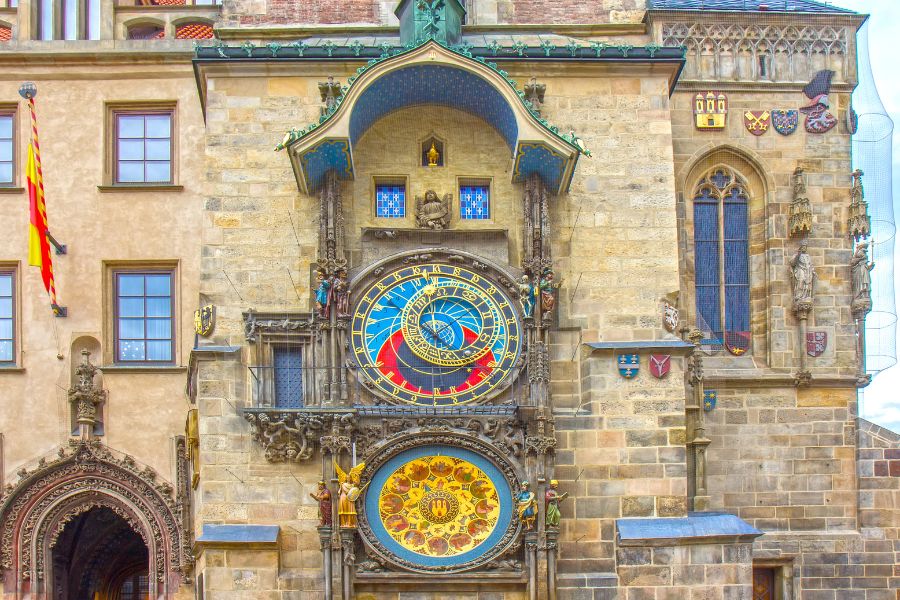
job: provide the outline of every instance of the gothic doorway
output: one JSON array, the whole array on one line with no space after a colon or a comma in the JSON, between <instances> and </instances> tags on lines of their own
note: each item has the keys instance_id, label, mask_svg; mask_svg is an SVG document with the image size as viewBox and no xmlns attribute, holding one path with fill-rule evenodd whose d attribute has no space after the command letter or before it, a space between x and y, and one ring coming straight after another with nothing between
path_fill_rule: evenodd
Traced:
<instances>
[{"instance_id":1,"label":"gothic doorway","mask_svg":"<svg viewBox=\"0 0 900 600\"><path fill-rule=\"evenodd\" d=\"M121 517L108 507L95 507L67 523L52 549L53 585L50 597L54 600L146 600L150 595L149 574L149 552L140 535Z\"/></svg>"}]
</instances>

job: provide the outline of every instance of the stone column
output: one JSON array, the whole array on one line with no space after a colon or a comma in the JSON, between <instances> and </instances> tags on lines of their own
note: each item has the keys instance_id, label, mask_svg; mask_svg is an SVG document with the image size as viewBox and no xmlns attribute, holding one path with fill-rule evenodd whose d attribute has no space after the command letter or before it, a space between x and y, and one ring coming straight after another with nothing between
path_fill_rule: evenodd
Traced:
<instances>
[{"instance_id":1,"label":"stone column","mask_svg":"<svg viewBox=\"0 0 900 600\"><path fill-rule=\"evenodd\" d=\"M694 345L694 349L688 360L688 368L687 372L689 392L687 395L688 401L685 405L687 450L689 478L688 483L688 496L689 510L700 511L708 509L710 501L706 487L706 449L711 442L705 435L703 404L704 387L703 382L702 360L700 346L703 336L701 330L693 329L689 334L689 339Z\"/></svg>"},{"instance_id":2,"label":"stone column","mask_svg":"<svg viewBox=\"0 0 900 600\"><path fill-rule=\"evenodd\" d=\"M342 564L342 572L341 576L342 584L342 600L352 600L353 596L353 587L352 583L353 571L353 566L355 563L355 536L356 530L353 528L340 528Z\"/></svg>"},{"instance_id":3,"label":"stone column","mask_svg":"<svg viewBox=\"0 0 900 600\"><path fill-rule=\"evenodd\" d=\"M528 582L529 600L537 600L538 596L537 566L537 532L532 530L525 533L524 537L528 575Z\"/></svg>"},{"instance_id":4,"label":"stone column","mask_svg":"<svg viewBox=\"0 0 900 600\"><path fill-rule=\"evenodd\" d=\"M332 540L333 530L331 526L325 525L317 528L319 536L320 546L323 553L324 587L325 600L331 600L333 595L332 584Z\"/></svg>"},{"instance_id":5,"label":"stone column","mask_svg":"<svg viewBox=\"0 0 900 600\"><path fill-rule=\"evenodd\" d=\"M557 582L556 563L558 548L558 537L559 533L558 529L549 526L545 531L545 543L547 570L547 591L549 600L556 600L556 590Z\"/></svg>"}]
</instances>

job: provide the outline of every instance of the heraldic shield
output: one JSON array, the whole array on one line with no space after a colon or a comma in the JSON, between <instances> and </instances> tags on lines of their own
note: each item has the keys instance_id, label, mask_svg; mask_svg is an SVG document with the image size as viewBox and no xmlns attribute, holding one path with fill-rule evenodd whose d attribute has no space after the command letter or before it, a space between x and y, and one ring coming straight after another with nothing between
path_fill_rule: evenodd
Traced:
<instances>
[{"instance_id":1,"label":"heraldic shield","mask_svg":"<svg viewBox=\"0 0 900 600\"><path fill-rule=\"evenodd\" d=\"M771 118L774 129L780 134L787 136L793 134L797 129L799 122L799 111L795 109L783 110L774 108L771 112Z\"/></svg>"},{"instance_id":2,"label":"heraldic shield","mask_svg":"<svg viewBox=\"0 0 900 600\"><path fill-rule=\"evenodd\" d=\"M195 311L194 316L194 321L195 331L198 335L207 336L212 332L215 321L215 306L210 304L202 307Z\"/></svg>"},{"instance_id":3,"label":"heraldic shield","mask_svg":"<svg viewBox=\"0 0 900 600\"><path fill-rule=\"evenodd\" d=\"M743 120L745 127L750 133L756 136L760 136L767 132L770 124L770 115L769 111L745 111Z\"/></svg>"},{"instance_id":4,"label":"heraldic shield","mask_svg":"<svg viewBox=\"0 0 900 600\"><path fill-rule=\"evenodd\" d=\"M751 336L749 331L726 331L724 337L724 344L729 353L733 355L738 356L745 354L750 349L750 344Z\"/></svg>"},{"instance_id":5,"label":"heraldic shield","mask_svg":"<svg viewBox=\"0 0 900 600\"><path fill-rule=\"evenodd\" d=\"M620 375L627 379L632 379L638 374L640 366L638 354L624 354L618 356L618 366Z\"/></svg>"},{"instance_id":6,"label":"heraldic shield","mask_svg":"<svg viewBox=\"0 0 900 600\"><path fill-rule=\"evenodd\" d=\"M651 375L657 378L663 378L669 373L671 365L671 355L654 354L649 355L649 368Z\"/></svg>"},{"instance_id":7,"label":"heraldic shield","mask_svg":"<svg viewBox=\"0 0 900 600\"><path fill-rule=\"evenodd\" d=\"M821 331L814 331L812 332L807 332L807 354L812 357L817 357L823 354L827 346L827 332Z\"/></svg>"}]
</instances>

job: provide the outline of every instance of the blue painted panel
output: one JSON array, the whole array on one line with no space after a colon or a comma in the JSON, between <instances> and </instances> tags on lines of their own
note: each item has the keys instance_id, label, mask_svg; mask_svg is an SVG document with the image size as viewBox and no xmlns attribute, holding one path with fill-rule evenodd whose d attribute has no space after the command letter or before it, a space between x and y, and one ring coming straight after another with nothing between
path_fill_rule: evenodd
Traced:
<instances>
[{"instance_id":1,"label":"blue painted panel","mask_svg":"<svg viewBox=\"0 0 900 600\"><path fill-rule=\"evenodd\" d=\"M276 543L279 532L279 525L248 525L226 524L203 524L201 535L197 538L197 542L208 543Z\"/></svg>"},{"instance_id":2,"label":"blue painted panel","mask_svg":"<svg viewBox=\"0 0 900 600\"><path fill-rule=\"evenodd\" d=\"M376 217L383 218L403 218L406 214L405 210L406 206L405 185L387 184L378 184L376 187Z\"/></svg>"},{"instance_id":3,"label":"blue painted panel","mask_svg":"<svg viewBox=\"0 0 900 600\"><path fill-rule=\"evenodd\" d=\"M451 446L427 445L402 452L391 459L377 471L366 491L365 507L373 533L388 550L404 560L427 566L452 566L476 559L489 551L497 545L508 528L513 512L513 500L512 493L506 480L498 468L484 457L471 451ZM396 542L386 530L380 518L379 495L392 473L406 463L418 457L440 455L463 459L478 467L491 479L497 491L500 503L500 513L495 530L479 545L470 551L451 557L437 557L427 556L410 551Z\"/></svg>"},{"instance_id":4,"label":"blue painted panel","mask_svg":"<svg viewBox=\"0 0 900 600\"><path fill-rule=\"evenodd\" d=\"M307 183L307 189L311 192L318 190L322 184L326 173L332 169L336 170L340 179L348 180L353 179L353 168L348 139L327 139L307 150L299 157Z\"/></svg>"},{"instance_id":5,"label":"blue painted panel","mask_svg":"<svg viewBox=\"0 0 900 600\"><path fill-rule=\"evenodd\" d=\"M497 130L512 150L519 134L514 113L506 99L489 83L474 73L454 67L438 65L414 65L384 74L363 91L354 105L350 120L350 137L353 144L378 120L396 110L412 106L433 104L453 107L475 115L483 119Z\"/></svg>"},{"instance_id":6,"label":"blue painted panel","mask_svg":"<svg viewBox=\"0 0 900 600\"><path fill-rule=\"evenodd\" d=\"M490 192L488 186L461 186L459 194L460 204L460 217L463 219L480 220L485 219L490 219Z\"/></svg>"},{"instance_id":7,"label":"blue painted panel","mask_svg":"<svg viewBox=\"0 0 900 600\"><path fill-rule=\"evenodd\" d=\"M724 513L692 513L688 517L678 518L617 519L617 525L619 540L680 539L731 536L761 536L763 532L753 527L735 515Z\"/></svg>"},{"instance_id":8,"label":"blue painted panel","mask_svg":"<svg viewBox=\"0 0 900 600\"><path fill-rule=\"evenodd\" d=\"M559 188L566 169L567 161L566 157L555 152L544 144L534 143L524 143L519 145L515 161L513 177L513 182L522 182L530 173L537 172L548 189L555 192Z\"/></svg>"}]
</instances>

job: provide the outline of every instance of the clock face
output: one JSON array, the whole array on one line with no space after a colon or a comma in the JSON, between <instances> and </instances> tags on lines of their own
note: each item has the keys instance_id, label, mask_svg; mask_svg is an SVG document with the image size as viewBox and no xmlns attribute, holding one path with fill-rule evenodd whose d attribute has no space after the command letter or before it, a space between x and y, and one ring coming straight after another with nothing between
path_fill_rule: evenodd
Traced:
<instances>
[{"instance_id":1,"label":"clock face","mask_svg":"<svg viewBox=\"0 0 900 600\"><path fill-rule=\"evenodd\" d=\"M443 405L462 404L481 399L495 391L506 379L518 359L521 347L520 327L517 315L509 299L497 286L483 276L462 267L440 264L424 264L399 269L384 276L365 292L359 301L351 322L351 345L357 364L365 379L378 390L394 399L412 404Z\"/></svg>"}]
</instances>

